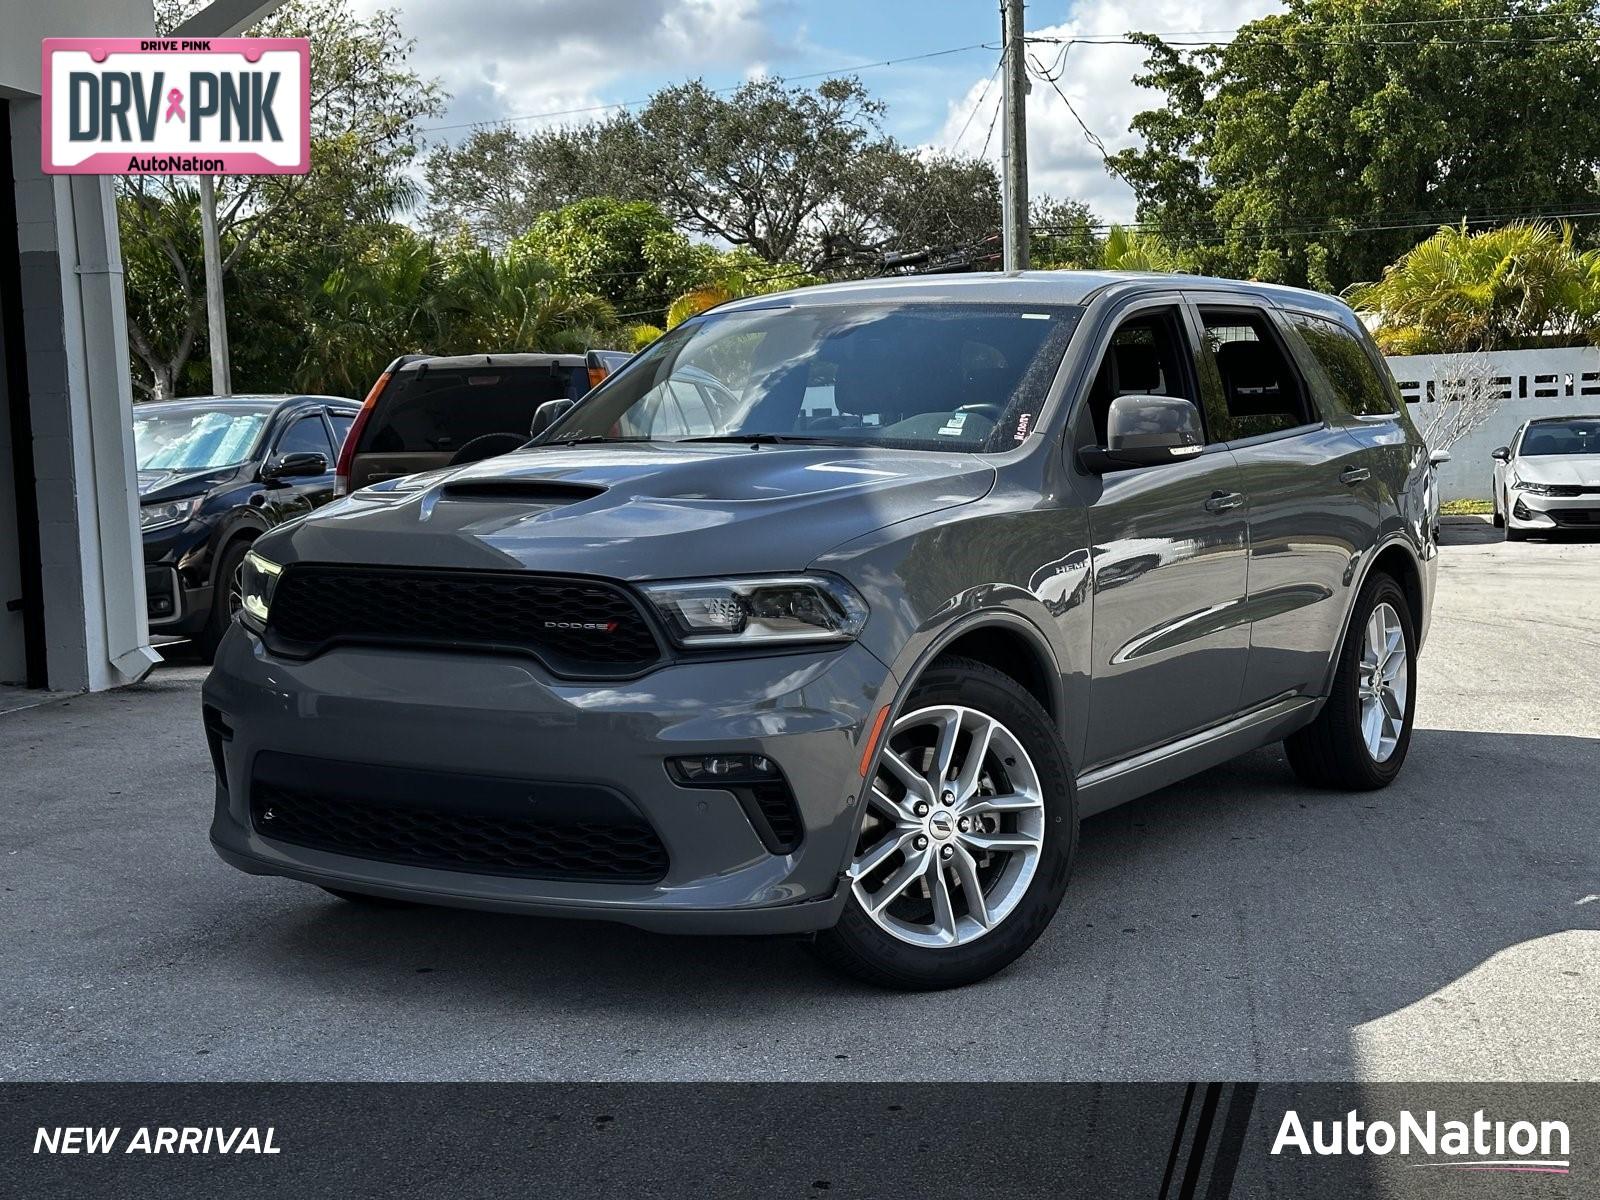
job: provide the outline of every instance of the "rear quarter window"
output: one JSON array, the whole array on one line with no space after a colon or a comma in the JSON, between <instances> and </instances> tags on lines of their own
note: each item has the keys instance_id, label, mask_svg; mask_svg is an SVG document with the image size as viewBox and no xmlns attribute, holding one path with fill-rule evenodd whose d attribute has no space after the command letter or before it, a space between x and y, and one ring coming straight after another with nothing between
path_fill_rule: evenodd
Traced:
<instances>
[{"instance_id":1,"label":"rear quarter window","mask_svg":"<svg viewBox=\"0 0 1600 1200\"><path fill-rule=\"evenodd\" d=\"M1360 339L1352 332L1336 322L1310 314L1290 312L1290 319L1327 379L1332 400L1341 416L1388 416L1399 412L1393 384Z\"/></svg>"},{"instance_id":2,"label":"rear quarter window","mask_svg":"<svg viewBox=\"0 0 1600 1200\"><path fill-rule=\"evenodd\" d=\"M476 438L500 432L527 436L535 409L546 400L576 398L587 385L586 371L563 366L483 367L399 371L379 399L357 447L360 452L383 453L452 452Z\"/></svg>"}]
</instances>

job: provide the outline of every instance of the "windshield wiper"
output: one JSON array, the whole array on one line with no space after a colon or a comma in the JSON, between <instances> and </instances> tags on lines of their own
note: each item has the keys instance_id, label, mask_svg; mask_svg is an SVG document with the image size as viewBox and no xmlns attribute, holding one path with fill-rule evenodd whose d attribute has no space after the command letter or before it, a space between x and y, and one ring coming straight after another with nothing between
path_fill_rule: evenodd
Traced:
<instances>
[{"instance_id":1,"label":"windshield wiper","mask_svg":"<svg viewBox=\"0 0 1600 1200\"><path fill-rule=\"evenodd\" d=\"M571 446L583 444L608 443L637 443L652 440L644 437L615 437L607 435L595 434L560 438L545 442L533 441L529 446Z\"/></svg>"},{"instance_id":2,"label":"windshield wiper","mask_svg":"<svg viewBox=\"0 0 1600 1200\"><path fill-rule=\"evenodd\" d=\"M735 434L725 434L700 436L676 439L681 442L722 442L752 444L840 444L842 439L790 434L768 433L757 433Z\"/></svg>"}]
</instances>

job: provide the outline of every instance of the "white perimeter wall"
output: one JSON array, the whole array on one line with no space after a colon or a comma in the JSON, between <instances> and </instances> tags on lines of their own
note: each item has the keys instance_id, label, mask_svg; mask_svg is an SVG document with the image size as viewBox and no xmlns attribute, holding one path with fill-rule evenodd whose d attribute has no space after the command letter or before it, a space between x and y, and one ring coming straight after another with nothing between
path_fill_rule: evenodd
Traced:
<instances>
[{"instance_id":1,"label":"white perimeter wall","mask_svg":"<svg viewBox=\"0 0 1600 1200\"><path fill-rule=\"evenodd\" d=\"M1534 416L1600 415L1600 348L1506 351L1469 355L1394 356L1386 360L1419 428L1427 426L1434 405L1449 403L1450 387L1441 383L1468 374L1484 377L1497 400L1489 416L1449 450L1453 460L1439 469L1441 499L1488 499L1492 493L1492 450L1508 443L1520 423Z\"/></svg>"}]
</instances>

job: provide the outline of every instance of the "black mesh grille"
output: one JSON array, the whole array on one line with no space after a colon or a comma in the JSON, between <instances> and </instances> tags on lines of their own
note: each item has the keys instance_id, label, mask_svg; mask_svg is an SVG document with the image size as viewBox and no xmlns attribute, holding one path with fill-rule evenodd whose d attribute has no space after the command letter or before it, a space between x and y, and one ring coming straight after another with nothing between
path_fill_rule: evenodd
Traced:
<instances>
[{"instance_id":1,"label":"black mesh grille","mask_svg":"<svg viewBox=\"0 0 1600 1200\"><path fill-rule=\"evenodd\" d=\"M1559 527L1600 527L1600 509L1552 509L1547 512Z\"/></svg>"},{"instance_id":2,"label":"black mesh grille","mask_svg":"<svg viewBox=\"0 0 1600 1200\"><path fill-rule=\"evenodd\" d=\"M266 637L274 652L306 658L335 643L405 644L532 653L558 674L589 677L635 675L659 661L660 648L640 609L621 587L598 581L532 575L293 564L284 571L274 592Z\"/></svg>"},{"instance_id":3,"label":"black mesh grille","mask_svg":"<svg viewBox=\"0 0 1600 1200\"><path fill-rule=\"evenodd\" d=\"M666 851L650 824L617 794L600 787L459 776L375 767L353 767L275 754L261 754L251 785L251 821L258 834L275 840L345 855L469 873L616 882L653 882L664 877L668 863Z\"/></svg>"}]
</instances>

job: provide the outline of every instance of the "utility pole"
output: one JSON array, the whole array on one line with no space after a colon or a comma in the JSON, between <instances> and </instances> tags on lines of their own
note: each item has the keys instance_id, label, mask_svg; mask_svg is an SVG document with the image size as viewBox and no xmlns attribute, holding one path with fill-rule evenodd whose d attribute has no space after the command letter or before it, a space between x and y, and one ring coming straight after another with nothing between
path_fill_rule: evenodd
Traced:
<instances>
[{"instance_id":1,"label":"utility pole","mask_svg":"<svg viewBox=\"0 0 1600 1200\"><path fill-rule=\"evenodd\" d=\"M223 396L232 395L227 327L223 297L223 276L216 218L216 196L213 176L203 174L198 177L207 311L213 394Z\"/></svg>"},{"instance_id":2,"label":"utility pole","mask_svg":"<svg viewBox=\"0 0 1600 1200\"><path fill-rule=\"evenodd\" d=\"M1005 271L1026 270L1030 264L1028 213L1029 209L1026 128L1026 96L1029 88L1026 69L1023 0L1001 0L1004 57L1003 78L1004 133L1002 148L1003 265Z\"/></svg>"}]
</instances>

